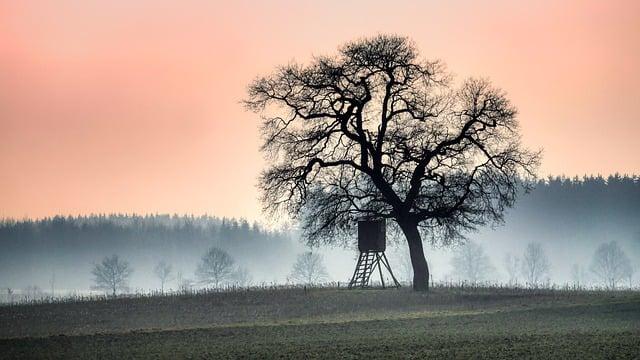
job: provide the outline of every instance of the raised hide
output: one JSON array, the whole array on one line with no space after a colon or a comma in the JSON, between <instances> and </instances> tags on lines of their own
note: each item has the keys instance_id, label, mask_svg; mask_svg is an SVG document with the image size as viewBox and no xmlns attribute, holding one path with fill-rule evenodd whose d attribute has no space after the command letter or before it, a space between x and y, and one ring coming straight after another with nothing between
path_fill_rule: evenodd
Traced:
<instances>
[{"instance_id":1,"label":"raised hide","mask_svg":"<svg viewBox=\"0 0 640 360\"><path fill-rule=\"evenodd\" d=\"M360 252L367 252L371 251L384 252L386 248L386 223L385 219L377 219L373 220L358 220L358 247Z\"/></svg>"}]
</instances>

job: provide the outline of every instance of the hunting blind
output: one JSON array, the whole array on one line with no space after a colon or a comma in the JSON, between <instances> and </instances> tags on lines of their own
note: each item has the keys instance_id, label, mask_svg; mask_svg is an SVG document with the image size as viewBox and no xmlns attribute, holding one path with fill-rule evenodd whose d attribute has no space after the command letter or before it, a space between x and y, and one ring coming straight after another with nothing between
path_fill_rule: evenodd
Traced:
<instances>
[{"instance_id":1,"label":"hunting blind","mask_svg":"<svg viewBox=\"0 0 640 360\"><path fill-rule=\"evenodd\" d=\"M387 258L385 254L386 246L386 223L385 219L367 219L358 221L358 248L360 253L353 276L349 284L349 288L365 288L369 286L371 276L376 269L378 270L382 287L385 288L385 284L383 274L383 267L386 268L392 279L395 287L401 287L393 274Z\"/></svg>"}]
</instances>

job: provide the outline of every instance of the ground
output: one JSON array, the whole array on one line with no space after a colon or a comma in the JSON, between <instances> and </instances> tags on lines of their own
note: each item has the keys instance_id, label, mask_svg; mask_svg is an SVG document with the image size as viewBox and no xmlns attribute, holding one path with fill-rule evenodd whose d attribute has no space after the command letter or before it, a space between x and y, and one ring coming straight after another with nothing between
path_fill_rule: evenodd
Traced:
<instances>
[{"instance_id":1,"label":"ground","mask_svg":"<svg viewBox=\"0 0 640 360\"><path fill-rule=\"evenodd\" d=\"M192 294L80 301L52 304L13 305L0 307L0 358L213 358L550 358L640 358L640 292L600 292L561 290L531 290L496 288L439 287L426 294L415 293L407 289L391 290L349 290L332 288L312 289L259 289L217 293Z\"/></svg>"}]
</instances>

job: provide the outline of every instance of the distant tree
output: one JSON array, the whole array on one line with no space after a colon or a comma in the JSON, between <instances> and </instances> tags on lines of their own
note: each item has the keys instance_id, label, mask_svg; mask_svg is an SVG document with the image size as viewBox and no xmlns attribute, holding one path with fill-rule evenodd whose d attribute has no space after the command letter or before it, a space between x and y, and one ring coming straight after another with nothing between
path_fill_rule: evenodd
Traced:
<instances>
[{"instance_id":1,"label":"distant tree","mask_svg":"<svg viewBox=\"0 0 640 360\"><path fill-rule=\"evenodd\" d=\"M571 272L571 276L572 282L574 287L579 288L583 287L585 284L586 278L586 274L583 266L579 264L575 263L572 265Z\"/></svg>"},{"instance_id":2,"label":"distant tree","mask_svg":"<svg viewBox=\"0 0 640 360\"><path fill-rule=\"evenodd\" d=\"M517 283L518 278L518 274L521 268L520 261L519 257L515 256L510 253L507 253L504 258L504 266L506 271L508 275L508 284L513 285Z\"/></svg>"},{"instance_id":3,"label":"distant tree","mask_svg":"<svg viewBox=\"0 0 640 360\"><path fill-rule=\"evenodd\" d=\"M549 275L550 267L550 262L540 243L528 243L522 258L521 267L521 272L527 283L531 286L537 286Z\"/></svg>"},{"instance_id":4,"label":"distant tree","mask_svg":"<svg viewBox=\"0 0 640 360\"><path fill-rule=\"evenodd\" d=\"M236 269L234 268L235 260L225 251L216 247L211 247L202 258L200 263L197 268L196 272L196 276L201 284L210 286L219 287L223 282L231 279Z\"/></svg>"},{"instance_id":5,"label":"distant tree","mask_svg":"<svg viewBox=\"0 0 640 360\"><path fill-rule=\"evenodd\" d=\"M164 289L166 282L170 280L172 271L172 266L164 261L160 261L154 268L154 273L159 280L160 280L161 286L161 292L164 293Z\"/></svg>"},{"instance_id":6,"label":"distant tree","mask_svg":"<svg viewBox=\"0 0 640 360\"><path fill-rule=\"evenodd\" d=\"M527 188L539 161L538 153L530 152L520 141L516 111L504 92L483 79L468 79L455 89L450 82L451 77L441 62L423 60L409 38L392 35L379 35L347 43L334 57L317 57L308 65L291 64L280 67L271 75L256 79L248 88L247 109L261 114L264 143L261 149L274 160L260 178L263 205L273 217L285 212L301 221L304 234L310 244L333 243L353 233L356 220L364 216L393 219L392 226L399 227L407 241L414 273L413 288L420 291L428 290L429 271L423 248L423 239L427 236L434 242L449 245L469 230L489 223L502 221L504 209L514 204L522 186Z\"/></svg>"},{"instance_id":7,"label":"distant tree","mask_svg":"<svg viewBox=\"0 0 640 360\"><path fill-rule=\"evenodd\" d=\"M494 269L489 258L481 245L470 241L463 245L457 250L452 258L451 263L453 270L453 274L460 279L468 281L472 283L476 283L487 280L490 274Z\"/></svg>"},{"instance_id":8,"label":"distant tree","mask_svg":"<svg viewBox=\"0 0 640 360\"><path fill-rule=\"evenodd\" d=\"M594 253L590 266L591 271L599 280L603 282L608 289L614 290L619 282L632 276L633 270L630 259L614 240L611 242L601 244Z\"/></svg>"},{"instance_id":9,"label":"distant tree","mask_svg":"<svg viewBox=\"0 0 640 360\"><path fill-rule=\"evenodd\" d=\"M321 255L310 251L300 254L297 258L291 270L290 279L296 283L307 284L317 284L328 280L328 274Z\"/></svg>"},{"instance_id":10,"label":"distant tree","mask_svg":"<svg viewBox=\"0 0 640 360\"><path fill-rule=\"evenodd\" d=\"M113 255L110 257L105 257L101 263L95 264L92 273L94 277L95 289L102 290L109 292L114 296L116 295L117 291L126 291L128 288L128 281L133 271L128 262L119 259L118 255Z\"/></svg>"}]
</instances>

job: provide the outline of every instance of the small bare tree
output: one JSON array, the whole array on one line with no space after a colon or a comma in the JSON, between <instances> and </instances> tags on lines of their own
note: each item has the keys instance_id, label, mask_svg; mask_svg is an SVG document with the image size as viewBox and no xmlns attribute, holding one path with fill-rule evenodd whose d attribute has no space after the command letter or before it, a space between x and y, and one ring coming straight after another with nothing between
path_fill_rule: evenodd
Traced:
<instances>
[{"instance_id":1,"label":"small bare tree","mask_svg":"<svg viewBox=\"0 0 640 360\"><path fill-rule=\"evenodd\" d=\"M294 264L289 278L296 283L309 284L317 284L328 280L328 274L321 255L310 251L299 255L298 256Z\"/></svg>"},{"instance_id":2,"label":"small bare tree","mask_svg":"<svg viewBox=\"0 0 640 360\"><path fill-rule=\"evenodd\" d=\"M504 258L504 263L505 269L508 275L508 284L513 285L517 283L518 279L518 273L521 267L519 257L511 254L512 253L507 253Z\"/></svg>"},{"instance_id":3,"label":"small bare tree","mask_svg":"<svg viewBox=\"0 0 640 360\"><path fill-rule=\"evenodd\" d=\"M630 260L624 252L615 241L604 243L599 246L594 254L590 267L591 272L601 280L608 289L614 290L619 282L632 276L633 270Z\"/></svg>"},{"instance_id":4,"label":"small bare tree","mask_svg":"<svg viewBox=\"0 0 640 360\"><path fill-rule=\"evenodd\" d=\"M116 295L117 291L126 291L128 288L128 281L133 271L128 262L119 259L118 255L113 255L110 257L105 257L100 264L95 264L92 272L95 284L94 289L103 290L109 292L114 296Z\"/></svg>"},{"instance_id":5,"label":"small bare tree","mask_svg":"<svg viewBox=\"0 0 640 360\"><path fill-rule=\"evenodd\" d=\"M489 258L485 252L482 246L474 242L469 241L459 248L454 255L451 261L451 264L453 268L453 274L460 279L468 281L475 284L476 283L487 280L489 275L494 269Z\"/></svg>"},{"instance_id":6,"label":"small bare tree","mask_svg":"<svg viewBox=\"0 0 640 360\"><path fill-rule=\"evenodd\" d=\"M154 268L154 272L156 276L160 280L161 284L161 293L164 293L164 289L166 282L170 280L172 271L172 266L164 261L160 261Z\"/></svg>"},{"instance_id":7,"label":"small bare tree","mask_svg":"<svg viewBox=\"0 0 640 360\"><path fill-rule=\"evenodd\" d=\"M522 274L529 286L538 286L543 281L545 277L548 277L550 269L550 262L540 243L535 243L528 243L522 258L521 269Z\"/></svg>"},{"instance_id":8,"label":"small bare tree","mask_svg":"<svg viewBox=\"0 0 640 360\"><path fill-rule=\"evenodd\" d=\"M201 284L211 286L218 287L223 282L232 278L236 269L234 268L235 260L225 251L216 247L211 247L202 258L200 263L197 268L196 275Z\"/></svg>"}]
</instances>

